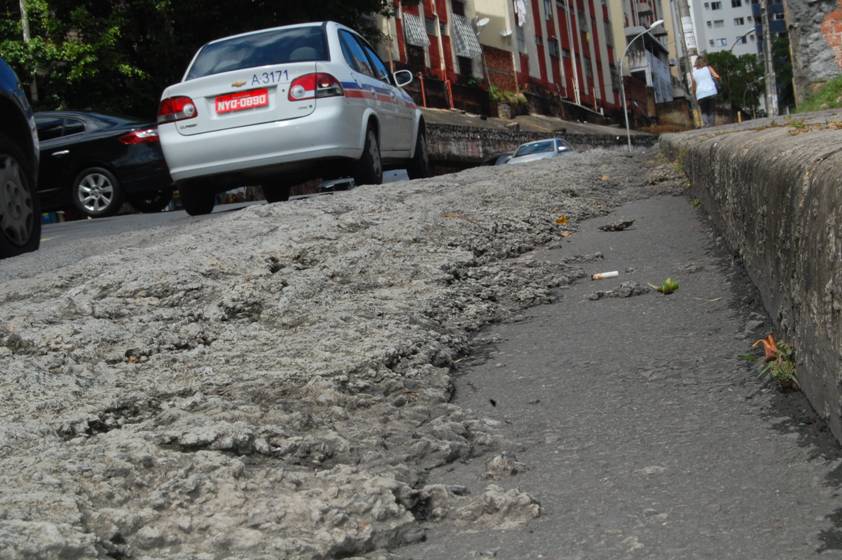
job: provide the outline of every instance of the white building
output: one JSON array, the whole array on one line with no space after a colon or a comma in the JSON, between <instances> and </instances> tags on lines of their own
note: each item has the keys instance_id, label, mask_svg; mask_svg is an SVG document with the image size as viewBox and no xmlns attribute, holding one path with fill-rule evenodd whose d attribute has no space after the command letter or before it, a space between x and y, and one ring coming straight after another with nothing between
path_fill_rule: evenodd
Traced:
<instances>
[{"instance_id":1,"label":"white building","mask_svg":"<svg viewBox=\"0 0 842 560\"><path fill-rule=\"evenodd\" d=\"M757 47L757 40L751 0L692 0L691 8L699 51L707 53L726 51L730 51L737 56L748 54L758 54Z\"/></svg>"}]
</instances>

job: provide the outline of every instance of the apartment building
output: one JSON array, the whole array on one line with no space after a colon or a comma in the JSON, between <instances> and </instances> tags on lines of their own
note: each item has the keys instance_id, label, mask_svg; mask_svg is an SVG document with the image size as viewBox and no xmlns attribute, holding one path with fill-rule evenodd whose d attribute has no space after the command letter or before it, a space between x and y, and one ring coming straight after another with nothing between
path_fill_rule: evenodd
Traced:
<instances>
[{"instance_id":1,"label":"apartment building","mask_svg":"<svg viewBox=\"0 0 842 560\"><path fill-rule=\"evenodd\" d=\"M394 0L395 17L381 18L380 26L386 40L381 46L381 53L391 64L406 66L419 73L435 87L440 82L450 89L466 85L493 86L508 91L526 91L561 98L565 104L600 113L617 112L620 106L613 38L607 0L423 0L415 5L404 4L399 0Z\"/></svg>"},{"instance_id":2,"label":"apartment building","mask_svg":"<svg viewBox=\"0 0 842 560\"><path fill-rule=\"evenodd\" d=\"M708 53L724 51L729 51L738 56L746 54L758 54L758 36L756 28L756 16L752 8L752 0L692 0L692 12L699 51Z\"/></svg>"},{"instance_id":3,"label":"apartment building","mask_svg":"<svg viewBox=\"0 0 842 560\"><path fill-rule=\"evenodd\" d=\"M618 47L618 58L628 48L628 54L624 64L623 72L627 90L640 97L641 86L651 88L654 92L654 103L664 103L674 101L673 76L678 77L677 65L678 53L675 38L675 19L671 10L659 0L610 0L610 15L614 40ZM629 47L629 42L646 30L659 19L664 23L644 34Z\"/></svg>"}]
</instances>

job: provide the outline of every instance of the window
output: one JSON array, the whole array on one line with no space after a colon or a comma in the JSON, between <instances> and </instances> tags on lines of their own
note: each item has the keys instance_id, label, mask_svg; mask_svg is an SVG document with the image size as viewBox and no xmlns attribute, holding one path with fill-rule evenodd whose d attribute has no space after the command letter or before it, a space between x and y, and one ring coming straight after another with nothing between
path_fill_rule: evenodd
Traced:
<instances>
[{"instance_id":1,"label":"window","mask_svg":"<svg viewBox=\"0 0 842 560\"><path fill-rule=\"evenodd\" d=\"M80 120L76 119L66 118L63 123L64 127L63 136L66 136L83 132L85 131L84 123Z\"/></svg>"},{"instance_id":2,"label":"window","mask_svg":"<svg viewBox=\"0 0 842 560\"><path fill-rule=\"evenodd\" d=\"M713 25L714 28L720 28L724 27L724 20L714 20Z\"/></svg>"},{"instance_id":3,"label":"window","mask_svg":"<svg viewBox=\"0 0 842 560\"><path fill-rule=\"evenodd\" d=\"M375 76L383 82L390 83L390 74L385 65L376 53L365 43L361 41L361 46L367 56L369 61L375 72Z\"/></svg>"},{"instance_id":4,"label":"window","mask_svg":"<svg viewBox=\"0 0 842 560\"><path fill-rule=\"evenodd\" d=\"M465 16L465 6L464 1L460 0L452 0L452 12L454 15L458 15Z\"/></svg>"},{"instance_id":5,"label":"window","mask_svg":"<svg viewBox=\"0 0 842 560\"><path fill-rule=\"evenodd\" d=\"M742 0L731 0L731 4L733 8L738 8L742 6Z\"/></svg>"},{"instance_id":6,"label":"window","mask_svg":"<svg viewBox=\"0 0 842 560\"><path fill-rule=\"evenodd\" d=\"M785 18L785 17L784 13L775 13L773 19L776 20L784 20Z\"/></svg>"},{"instance_id":7,"label":"window","mask_svg":"<svg viewBox=\"0 0 842 560\"><path fill-rule=\"evenodd\" d=\"M720 46L727 46L727 38L719 38L721 39L717 39L719 47Z\"/></svg>"},{"instance_id":8,"label":"window","mask_svg":"<svg viewBox=\"0 0 842 560\"><path fill-rule=\"evenodd\" d=\"M738 18L734 18L734 24L737 26L743 26L745 23L745 18L741 17L736 17Z\"/></svg>"},{"instance_id":9,"label":"window","mask_svg":"<svg viewBox=\"0 0 842 560\"><path fill-rule=\"evenodd\" d=\"M341 30L339 34L342 49L344 57L348 65L357 72L373 77L375 75L368 61L364 52L357 41L351 33Z\"/></svg>"},{"instance_id":10,"label":"window","mask_svg":"<svg viewBox=\"0 0 842 560\"><path fill-rule=\"evenodd\" d=\"M709 45L712 46L716 45L715 44L714 40L712 39L709 40Z\"/></svg>"},{"instance_id":11,"label":"window","mask_svg":"<svg viewBox=\"0 0 842 560\"><path fill-rule=\"evenodd\" d=\"M457 57L458 71L461 76L468 77L473 77L473 62L471 58L465 57Z\"/></svg>"},{"instance_id":12,"label":"window","mask_svg":"<svg viewBox=\"0 0 842 560\"><path fill-rule=\"evenodd\" d=\"M544 0L544 8L545 16L546 20L551 20L552 18L553 6L553 0Z\"/></svg>"},{"instance_id":13,"label":"window","mask_svg":"<svg viewBox=\"0 0 842 560\"><path fill-rule=\"evenodd\" d=\"M40 141L45 141L61 137L62 133L62 122L60 119L50 118L45 119L43 118L36 118L37 133Z\"/></svg>"},{"instance_id":14,"label":"window","mask_svg":"<svg viewBox=\"0 0 842 560\"><path fill-rule=\"evenodd\" d=\"M559 45L557 39L549 39L548 44L549 52L551 57L558 58L560 53L559 50Z\"/></svg>"},{"instance_id":15,"label":"window","mask_svg":"<svg viewBox=\"0 0 842 560\"><path fill-rule=\"evenodd\" d=\"M706 23L707 27L712 27L712 21L708 20Z\"/></svg>"},{"instance_id":16,"label":"window","mask_svg":"<svg viewBox=\"0 0 842 560\"><path fill-rule=\"evenodd\" d=\"M406 48L407 50L407 62L410 68L415 72L423 71L425 64L424 48L418 46L407 44Z\"/></svg>"},{"instance_id":17,"label":"window","mask_svg":"<svg viewBox=\"0 0 842 560\"><path fill-rule=\"evenodd\" d=\"M716 2L711 2L711 10L719 10L722 8L722 4L721 1L714 1Z\"/></svg>"},{"instance_id":18,"label":"window","mask_svg":"<svg viewBox=\"0 0 842 560\"><path fill-rule=\"evenodd\" d=\"M425 17L425 25L426 31L429 35L436 36L437 32L438 25L436 23L436 19L432 17Z\"/></svg>"},{"instance_id":19,"label":"window","mask_svg":"<svg viewBox=\"0 0 842 560\"><path fill-rule=\"evenodd\" d=\"M748 41L746 36L743 36L740 38L741 44L747 44Z\"/></svg>"},{"instance_id":20,"label":"window","mask_svg":"<svg viewBox=\"0 0 842 560\"><path fill-rule=\"evenodd\" d=\"M704 4L704 8L706 9L710 9L710 4L709 2L705 2Z\"/></svg>"},{"instance_id":21,"label":"window","mask_svg":"<svg viewBox=\"0 0 842 560\"><path fill-rule=\"evenodd\" d=\"M241 69L297 62L309 62L329 59L327 43L322 26L306 26L260 32L209 43L199 51L187 74L187 80Z\"/></svg>"}]
</instances>

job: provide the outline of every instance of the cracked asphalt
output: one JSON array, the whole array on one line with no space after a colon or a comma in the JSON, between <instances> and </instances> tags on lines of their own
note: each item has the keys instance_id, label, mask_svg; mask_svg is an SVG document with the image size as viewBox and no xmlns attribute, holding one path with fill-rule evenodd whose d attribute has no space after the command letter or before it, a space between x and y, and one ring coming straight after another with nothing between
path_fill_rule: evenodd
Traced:
<instances>
[{"instance_id":1,"label":"cracked asphalt","mask_svg":"<svg viewBox=\"0 0 842 560\"><path fill-rule=\"evenodd\" d=\"M119 235L115 243L38 264L38 253L3 262L0 325L0 559L136 559L513 558L833 558L842 555L842 461L836 444L799 394L781 394L738 359L769 326L750 285L684 194L684 180L653 151L619 152L596 150L529 166L475 169L463 173L269 205ZM667 297L645 289L670 275L680 282L679 292ZM633 228L602 233L597 226L634 218ZM619 278L592 283L590 273L619 270Z\"/></svg>"}]
</instances>

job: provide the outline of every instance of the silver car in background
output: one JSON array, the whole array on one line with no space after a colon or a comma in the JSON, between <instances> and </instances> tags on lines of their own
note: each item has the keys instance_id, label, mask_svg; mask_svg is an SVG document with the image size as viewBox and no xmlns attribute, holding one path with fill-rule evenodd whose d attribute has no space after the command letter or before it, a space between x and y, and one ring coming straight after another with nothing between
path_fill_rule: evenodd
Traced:
<instances>
[{"instance_id":1,"label":"silver car in background","mask_svg":"<svg viewBox=\"0 0 842 560\"><path fill-rule=\"evenodd\" d=\"M512 157L505 164L518 164L531 162L544 159L554 158L565 154L576 153L572 146L561 138L554 138L544 140L534 141L520 145Z\"/></svg>"},{"instance_id":2,"label":"silver car in background","mask_svg":"<svg viewBox=\"0 0 842 560\"><path fill-rule=\"evenodd\" d=\"M199 49L180 83L168 87L163 93L158 116L160 142L173 180L177 183L185 209L192 215L211 212L215 193L244 184L261 184L268 202L287 200L292 185L316 177L327 179L350 177L358 184L381 184L384 169L406 168L411 179L427 176L429 169L424 122L420 110L402 87L413 80L410 71L390 72L371 46L354 30L331 21L261 30L216 40Z\"/></svg>"}]
</instances>

